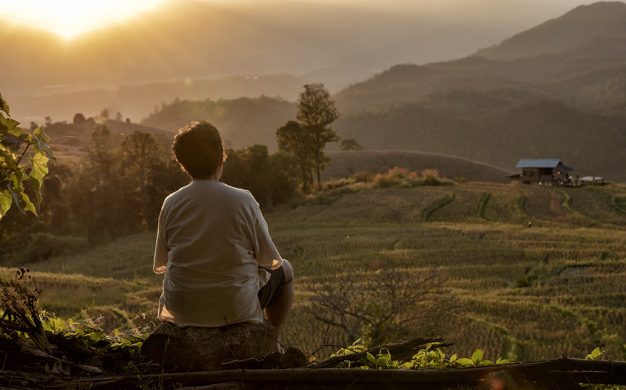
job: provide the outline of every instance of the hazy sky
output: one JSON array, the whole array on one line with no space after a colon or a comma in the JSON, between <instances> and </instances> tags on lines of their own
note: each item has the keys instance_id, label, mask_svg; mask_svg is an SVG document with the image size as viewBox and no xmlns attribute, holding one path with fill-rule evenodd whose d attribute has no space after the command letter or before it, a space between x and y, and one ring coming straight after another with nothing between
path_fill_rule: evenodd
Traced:
<instances>
[{"instance_id":1,"label":"hazy sky","mask_svg":"<svg viewBox=\"0 0 626 390\"><path fill-rule=\"evenodd\" d=\"M224 5L251 2L258 4L264 2L270 7L280 6L280 3L307 2L326 3L334 5L340 4L363 8L374 8L387 13L413 13L438 19L444 22L472 19L474 21L491 21L499 23L510 21L517 25L537 23L552 16L556 16L575 6L586 3L579 0L202 0ZM0 0L0 16L17 24L25 24L49 30L68 38L80 35L80 33L111 24L166 3L173 3L192 0L76 0Z\"/></svg>"}]
</instances>

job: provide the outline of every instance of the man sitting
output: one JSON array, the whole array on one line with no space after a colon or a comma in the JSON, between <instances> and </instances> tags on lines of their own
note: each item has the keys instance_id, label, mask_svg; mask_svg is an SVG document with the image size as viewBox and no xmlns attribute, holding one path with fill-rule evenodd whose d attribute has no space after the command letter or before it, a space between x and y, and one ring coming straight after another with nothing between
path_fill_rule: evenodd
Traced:
<instances>
[{"instance_id":1,"label":"man sitting","mask_svg":"<svg viewBox=\"0 0 626 390\"><path fill-rule=\"evenodd\" d=\"M220 183L225 157L219 131L207 122L193 122L179 130L172 145L177 161L192 179L191 183L181 188L166 198L160 212L154 258L154 272L164 275L162 292L159 302L158 317L179 327L218 327L247 322L259 323L266 319L273 325L276 339L294 300L293 271L289 262L282 259L269 234L268 227L257 202L250 192Z\"/></svg>"}]
</instances>

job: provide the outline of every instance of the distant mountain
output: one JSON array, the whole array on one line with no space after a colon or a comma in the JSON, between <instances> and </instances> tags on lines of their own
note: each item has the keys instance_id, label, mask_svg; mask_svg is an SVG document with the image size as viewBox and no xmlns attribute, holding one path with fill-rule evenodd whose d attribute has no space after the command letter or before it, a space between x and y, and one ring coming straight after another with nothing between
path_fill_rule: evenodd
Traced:
<instances>
[{"instance_id":1,"label":"distant mountain","mask_svg":"<svg viewBox=\"0 0 626 390\"><path fill-rule=\"evenodd\" d=\"M237 97L279 96L286 99L294 99L294 83L323 82L334 92L398 63L423 63L468 55L478 48L499 40L563 7L552 4L535 7L526 0L512 0L505 5L489 0L478 0L453 6L418 6L408 0L403 7L393 4L307 0L227 1L183 0L166 2L161 6L107 28L90 32L67 41L47 32L0 20L0 41L3 45L0 60L0 92L12 102L15 114L19 119L41 121L46 115L58 120L70 119L75 112L94 114L106 107L137 120L148 114L157 103L175 99L229 99ZM500 15L484 23L482 10L487 7ZM265 76L256 81L250 80L251 75Z\"/></svg>"},{"instance_id":2,"label":"distant mountain","mask_svg":"<svg viewBox=\"0 0 626 390\"><path fill-rule=\"evenodd\" d=\"M436 91L458 88L468 88L482 90L505 88L514 88L565 100L575 105L597 108L605 112L619 112L626 104L623 88L626 84L623 73L626 68L626 4L621 2L601 3L579 7L558 18L516 35L496 46L479 51L475 55L454 61L422 65L406 65L396 66L365 81L346 88L337 95L338 104L345 113L369 111L395 104L409 103ZM582 82L586 88L580 88Z\"/></svg>"},{"instance_id":3,"label":"distant mountain","mask_svg":"<svg viewBox=\"0 0 626 390\"><path fill-rule=\"evenodd\" d=\"M68 42L51 34L3 22L0 26L0 37L5 55L0 58L0 84L5 95L30 95L48 86L66 85L99 88L185 78L215 78L233 75L258 74L313 74L332 86L357 81L395 63L412 61L420 63L468 54L475 48L515 31L515 24L524 25L525 18L513 21L495 21L487 26L467 20L443 15L438 19L415 11L399 12L392 7L386 12L357 4L310 1L265 1L217 2L187 0L173 1L119 24L80 36Z\"/></svg>"},{"instance_id":4,"label":"distant mountain","mask_svg":"<svg viewBox=\"0 0 626 390\"><path fill-rule=\"evenodd\" d=\"M561 49L558 42L537 52L532 51L532 45L516 44L520 55L512 56L512 49L502 49L511 58L501 59L498 50L511 46L511 40L460 60L421 65L398 65L363 82L350 86L335 96L342 115L334 126L342 137L355 139L368 149L410 149L458 156L511 169L520 157L558 157L576 169L575 173L599 175L615 180L626 180L626 161L623 154L626 146L626 45L615 44L625 37L614 20L626 7L624 3L599 3L591 6L580 7L547 24L558 27L569 43ZM275 129L295 116L296 106L288 101L263 97L258 99L179 101L163 106L143 121L144 125L173 130L192 120L206 119L216 123L232 146L239 147L259 143L275 148ZM596 25L599 32L596 36L572 36L571 23L587 26ZM516 35L515 42L530 42L530 37L541 37L546 24ZM560 34L550 26L550 34Z\"/></svg>"},{"instance_id":5,"label":"distant mountain","mask_svg":"<svg viewBox=\"0 0 626 390\"><path fill-rule=\"evenodd\" d=\"M91 141L91 137L94 130L100 126L105 125L110 131L113 140L112 144L116 145L120 143L123 137L137 131L150 134L165 150L171 145L172 135L170 132L133 123L122 122L114 120L108 120L98 123L93 118L90 118L78 124L63 122L55 122L45 127L45 132L50 138L50 144L55 153L56 161L61 163L70 165L77 160L87 152L87 148Z\"/></svg>"},{"instance_id":6,"label":"distant mountain","mask_svg":"<svg viewBox=\"0 0 626 390\"><path fill-rule=\"evenodd\" d=\"M190 100L219 99L233 99L241 97L249 97L254 98L263 95L295 100L306 80L288 75L276 75L254 76L237 76L214 79L188 79L149 83L103 89L91 89L76 91L59 91L54 93L31 96L16 96L11 99L14 116L24 120L42 122L45 115L57 120L71 119L75 113L80 112L86 115L96 115L106 108L112 113L121 112L124 116L136 120L142 119L159 107L160 103L173 101L177 98Z\"/></svg>"},{"instance_id":7,"label":"distant mountain","mask_svg":"<svg viewBox=\"0 0 626 390\"><path fill-rule=\"evenodd\" d=\"M350 86L336 95L337 102L344 115L336 125L342 136L357 139L365 148L414 149L456 155L509 168L521 157L558 157L576 168L576 173L601 175L618 180L626 180L626 73L626 3L612 2L579 7L564 15L519 34L497 45L460 60L422 65L398 65L361 83Z\"/></svg>"},{"instance_id":8,"label":"distant mountain","mask_svg":"<svg viewBox=\"0 0 626 390\"><path fill-rule=\"evenodd\" d=\"M626 49L626 4L619 2L598 2L593 4L580 6L558 18L550 20L538 26L515 35L496 46L479 51L477 55L486 58L497 60L510 60L569 52L575 49L589 49L600 43L605 54L607 54L607 49L614 50L617 55L623 56Z\"/></svg>"},{"instance_id":9,"label":"distant mountain","mask_svg":"<svg viewBox=\"0 0 626 390\"><path fill-rule=\"evenodd\" d=\"M288 120L295 118L297 108L295 104L281 99L265 97L258 98L242 98L229 100L177 101L164 105L157 111L148 116L142 123L144 125L167 130L172 132L192 121L199 120L207 120L217 126L227 147L239 148L250 145L257 144L269 145L271 149L275 149L275 131Z\"/></svg>"},{"instance_id":10,"label":"distant mountain","mask_svg":"<svg viewBox=\"0 0 626 390\"><path fill-rule=\"evenodd\" d=\"M605 176L615 180L626 180L626 165L623 153L626 148L626 122L623 118L607 116L573 107L554 100L544 100L532 95L509 90L481 91L464 90L433 94L411 104L406 104L386 110L341 117L336 126L343 137L357 139L363 147L370 149L413 149L455 155L489 163L511 170L519 158L557 157L574 167L576 174Z\"/></svg>"}]
</instances>

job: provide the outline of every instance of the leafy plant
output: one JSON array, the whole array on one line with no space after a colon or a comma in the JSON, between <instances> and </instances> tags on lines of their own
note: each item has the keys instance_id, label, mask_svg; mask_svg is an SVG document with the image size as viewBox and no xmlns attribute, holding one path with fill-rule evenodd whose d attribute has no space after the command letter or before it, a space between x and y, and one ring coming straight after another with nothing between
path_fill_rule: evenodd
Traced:
<instances>
[{"instance_id":1,"label":"leafy plant","mask_svg":"<svg viewBox=\"0 0 626 390\"><path fill-rule=\"evenodd\" d=\"M389 351L389 350L382 348L377 355L368 352L355 364L350 360L346 360L338 365L339 367L346 368L379 369L423 369L440 368L463 367L472 367L507 364L512 363L508 360L499 358L495 361L484 359L484 352L480 349L475 350L471 356L458 358L456 354L449 356L441 349L440 343L432 343L425 348L418 350L408 361L394 360ZM347 356L353 354L366 352L368 349L367 345L360 339L351 345L337 351L332 357L341 356Z\"/></svg>"},{"instance_id":2,"label":"leafy plant","mask_svg":"<svg viewBox=\"0 0 626 390\"><path fill-rule=\"evenodd\" d=\"M48 172L48 163L53 154L47 144L48 140L40 126L29 131L19 128L19 122L10 117L10 109L6 101L0 95L0 220L13 205L21 209L37 215L37 206L41 201L40 194L44 179ZM35 196L35 202L31 197Z\"/></svg>"}]
</instances>

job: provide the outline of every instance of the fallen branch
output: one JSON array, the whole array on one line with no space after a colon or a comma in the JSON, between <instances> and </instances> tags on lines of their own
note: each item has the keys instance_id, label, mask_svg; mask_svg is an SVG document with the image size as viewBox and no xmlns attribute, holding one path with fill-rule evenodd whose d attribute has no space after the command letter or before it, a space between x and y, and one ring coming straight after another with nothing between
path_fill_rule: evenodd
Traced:
<instances>
[{"instance_id":1,"label":"fallen branch","mask_svg":"<svg viewBox=\"0 0 626 390\"><path fill-rule=\"evenodd\" d=\"M430 388L460 384L477 384L492 372L505 371L524 381L551 384L559 383L559 388L580 383L613 384L626 385L626 362L608 361L597 361L564 358L555 360L480 367L413 370L378 370L338 369L328 368L324 369L308 368L277 370L234 370L144 375L130 375L109 377L85 378L63 382L64 386L89 384L91 388L119 388L140 381L159 381L166 384L175 383L187 386L204 386L212 384L235 382L250 384L275 384L277 388L293 386L323 386L330 387L350 384L353 389L369 388L376 384L394 385L394 387L409 387L424 386Z\"/></svg>"}]
</instances>

